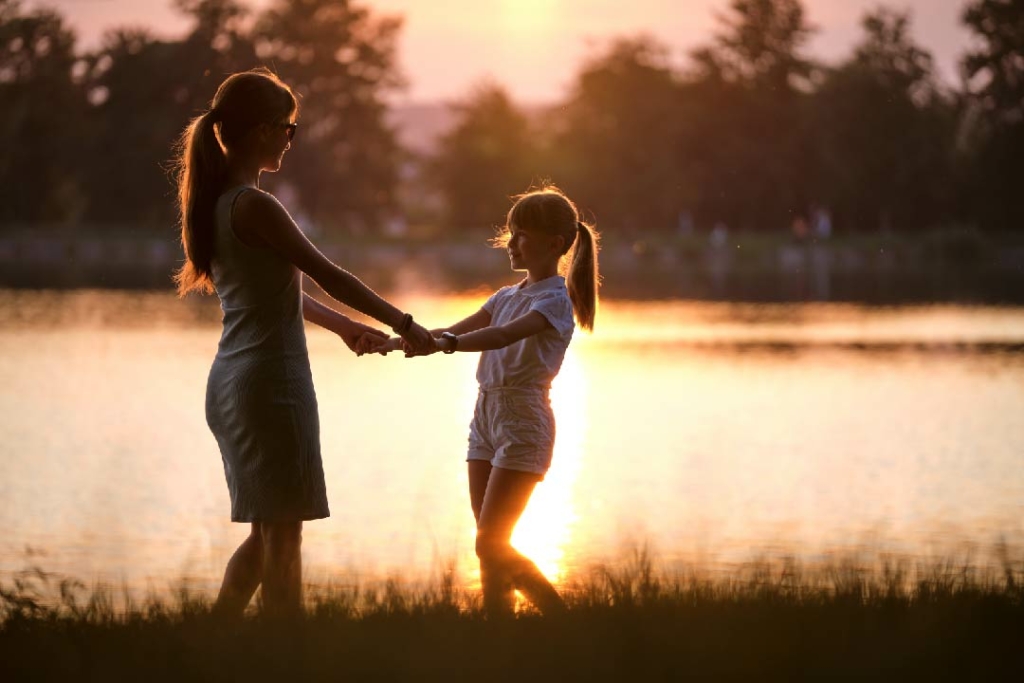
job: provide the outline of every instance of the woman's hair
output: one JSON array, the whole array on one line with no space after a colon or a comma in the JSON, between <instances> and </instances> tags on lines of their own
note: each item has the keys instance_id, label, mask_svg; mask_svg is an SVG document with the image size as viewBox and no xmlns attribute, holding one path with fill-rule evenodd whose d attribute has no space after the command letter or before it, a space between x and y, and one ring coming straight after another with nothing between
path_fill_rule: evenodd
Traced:
<instances>
[{"instance_id":1,"label":"woman's hair","mask_svg":"<svg viewBox=\"0 0 1024 683\"><path fill-rule=\"evenodd\" d=\"M190 122L177 142L173 163L178 195L181 229L181 239L186 259L174 276L179 297L195 290L210 294L213 290L211 268L214 240L215 204L223 188L227 165L225 150L239 145L253 128L261 124L271 124L285 120L296 114L298 103L292 90L267 68L231 74L220 85L207 111Z\"/></svg>"},{"instance_id":2,"label":"woman's hair","mask_svg":"<svg viewBox=\"0 0 1024 683\"><path fill-rule=\"evenodd\" d=\"M600 280L598 268L599 236L596 229L582 220L574 203L559 189L551 184L517 196L508 214L505 226L493 243L498 247L507 247L513 226L520 229L533 230L564 238L564 249L559 264L559 273L565 276L568 291L578 323L586 330L593 330Z\"/></svg>"}]
</instances>

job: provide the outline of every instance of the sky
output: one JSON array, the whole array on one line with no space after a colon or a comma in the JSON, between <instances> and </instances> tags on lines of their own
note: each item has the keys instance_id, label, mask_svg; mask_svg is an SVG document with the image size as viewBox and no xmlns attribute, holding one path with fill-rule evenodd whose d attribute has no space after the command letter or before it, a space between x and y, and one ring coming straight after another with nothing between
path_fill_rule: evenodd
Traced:
<instances>
[{"instance_id":1,"label":"sky","mask_svg":"<svg viewBox=\"0 0 1024 683\"><path fill-rule=\"evenodd\" d=\"M716 30L716 15L726 8L729 0L361 0L378 13L406 17L399 39L399 65L409 83L399 101L412 102L447 101L464 98L474 85L489 79L506 87L521 103L542 103L557 100L566 93L581 62L618 36L646 33L659 39L671 49L674 63L683 64L688 50L708 43ZM818 30L807 49L811 56L831 63L846 58L860 37L859 21L865 12L882 4L912 13L912 37L932 53L940 76L951 85L958 82L957 61L971 43L970 34L958 21L964 0L803 0L808 19ZM189 22L173 9L171 0L30 0L26 5L56 7L76 30L83 48L95 47L104 31L117 26L149 26L158 36L175 37L184 34ZM248 0L251 7L263 7L272 0Z\"/></svg>"}]
</instances>

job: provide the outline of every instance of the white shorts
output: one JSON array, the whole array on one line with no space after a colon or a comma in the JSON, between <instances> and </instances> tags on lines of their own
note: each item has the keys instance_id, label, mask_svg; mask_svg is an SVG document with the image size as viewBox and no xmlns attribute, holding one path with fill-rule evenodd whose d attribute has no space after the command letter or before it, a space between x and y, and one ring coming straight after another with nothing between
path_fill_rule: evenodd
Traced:
<instances>
[{"instance_id":1,"label":"white shorts","mask_svg":"<svg viewBox=\"0 0 1024 683\"><path fill-rule=\"evenodd\" d=\"M537 474L542 479L551 465L555 438L555 421L547 393L544 389L533 387L499 387L480 390L470 428L467 460L487 460L495 467Z\"/></svg>"}]
</instances>

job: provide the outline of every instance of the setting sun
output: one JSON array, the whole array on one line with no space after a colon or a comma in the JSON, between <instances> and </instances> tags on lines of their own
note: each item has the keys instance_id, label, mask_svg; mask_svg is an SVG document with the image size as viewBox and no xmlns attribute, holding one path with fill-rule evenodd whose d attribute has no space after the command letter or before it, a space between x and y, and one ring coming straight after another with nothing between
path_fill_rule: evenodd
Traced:
<instances>
[{"instance_id":1,"label":"setting sun","mask_svg":"<svg viewBox=\"0 0 1024 683\"><path fill-rule=\"evenodd\" d=\"M543 30L550 27L557 10L556 3L545 0L503 0L500 4L498 23L503 30L511 32Z\"/></svg>"}]
</instances>

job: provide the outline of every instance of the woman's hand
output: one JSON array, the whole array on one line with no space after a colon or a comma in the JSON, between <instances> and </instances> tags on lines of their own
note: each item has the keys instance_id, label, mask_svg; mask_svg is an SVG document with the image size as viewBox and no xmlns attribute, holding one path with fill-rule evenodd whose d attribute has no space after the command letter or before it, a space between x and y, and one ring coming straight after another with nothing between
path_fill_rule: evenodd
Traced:
<instances>
[{"instance_id":1,"label":"woman's hand","mask_svg":"<svg viewBox=\"0 0 1024 683\"><path fill-rule=\"evenodd\" d=\"M431 338L431 343L425 347L420 347L418 350L406 341L401 339L401 346L407 358L430 355L440 350L436 339Z\"/></svg>"},{"instance_id":2,"label":"woman's hand","mask_svg":"<svg viewBox=\"0 0 1024 683\"><path fill-rule=\"evenodd\" d=\"M348 348L358 355L376 351L375 347L387 341L389 335L382 331L364 324L346 318L339 321L334 331L339 335Z\"/></svg>"},{"instance_id":3,"label":"woman's hand","mask_svg":"<svg viewBox=\"0 0 1024 683\"><path fill-rule=\"evenodd\" d=\"M393 337L383 340L378 336L366 332L360 339L356 349L357 355L362 355L368 353L376 353L383 356L392 351L396 351L402 348L402 340L398 337Z\"/></svg>"},{"instance_id":4,"label":"woman's hand","mask_svg":"<svg viewBox=\"0 0 1024 683\"><path fill-rule=\"evenodd\" d=\"M413 321L409 328L401 337L403 341L403 347L407 357L415 355L429 355L437 350L435 341L429 330L418 324Z\"/></svg>"}]
</instances>

